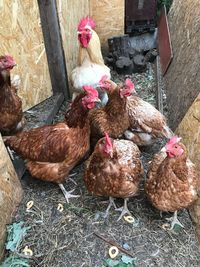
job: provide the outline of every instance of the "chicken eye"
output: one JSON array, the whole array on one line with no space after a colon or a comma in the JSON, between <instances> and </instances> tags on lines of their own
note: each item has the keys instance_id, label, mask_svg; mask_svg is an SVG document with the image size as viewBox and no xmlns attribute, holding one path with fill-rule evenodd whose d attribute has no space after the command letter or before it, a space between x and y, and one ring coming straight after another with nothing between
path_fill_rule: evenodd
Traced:
<instances>
[{"instance_id":1,"label":"chicken eye","mask_svg":"<svg viewBox=\"0 0 200 267\"><path fill-rule=\"evenodd\" d=\"M176 145L173 147L177 149L179 147Z\"/></svg>"}]
</instances>

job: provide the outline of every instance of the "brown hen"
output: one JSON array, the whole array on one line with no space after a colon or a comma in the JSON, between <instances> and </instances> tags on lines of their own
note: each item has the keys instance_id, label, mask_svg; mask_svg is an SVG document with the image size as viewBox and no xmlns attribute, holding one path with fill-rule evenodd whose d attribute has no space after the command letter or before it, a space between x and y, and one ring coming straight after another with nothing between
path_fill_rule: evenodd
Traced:
<instances>
[{"instance_id":1,"label":"brown hen","mask_svg":"<svg viewBox=\"0 0 200 267\"><path fill-rule=\"evenodd\" d=\"M107 89L105 85L100 87L108 91L109 99L105 107L97 109L92 110L89 115L91 124L91 142L93 146L99 139L103 137L105 132L112 138L119 138L129 126L129 119L126 107L127 103L127 98L132 94L133 88L128 86L126 80L123 85L117 86L113 83L108 85Z\"/></svg>"},{"instance_id":2,"label":"brown hen","mask_svg":"<svg viewBox=\"0 0 200 267\"><path fill-rule=\"evenodd\" d=\"M41 127L22 132L14 136L4 138L5 144L8 145L25 159L27 168L33 177L50 182L58 183L66 198L75 197L65 190L62 184L67 177L69 172L84 156L89 149L90 143L90 129L88 117L88 111L94 107L96 101L99 101L97 92L95 89L85 86L84 88L85 92L77 97L72 104L72 106L66 123L60 123L53 125Z\"/></svg>"},{"instance_id":3,"label":"brown hen","mask_svg":"<svg viewBox=\"0 0 200 267\"><path fill-rule=\"evenodd\" d=\"M20 98L17 94L17 88L11 85L10 72L10 71L16 64L12 57L8 55L5 55L0 57L0 132L4 135L8 135L13 134L23 129L23 128L25 121L23 115L22 106L22 102Z\"/></svg>"},{"instance_id":4,"label":"brown hen","mask_svg":"<svg viewBox=\"0 0 200 267\"><path fill-rule=\"evenodd\" d=\"M177 211L181 209L189 207L197 198L197 176L194 165L187 156L186 147L180 142L180 138L173 136L159 154L156 154L152 162L151 162L147 176L147 180L145 184L145 190L148 197L153 205L154 206L161 211L167 211L174 212L174 217L171 219L172 223L170 229L173 229L174 225L177 224L181 225L177 218Z\"/></svg>"},{"instance_id":5,"label":"brown hen","mask_svg":"<svg viewBox=\"0 0 200 267\"><path fill-rule=\"evenodd\" d=\"M107 133L106 136L99 140L95 147L95 150L86 163L85 173L84 176L84 181L89 192L94 195L99 196L109 196L110 199L110 203L106 211L105 216L107 216L112 205L116 208L113 198L124 198L124 206L121 210L121 214L118 220L120 220L125 213L130 213L127 207L127 199L135 195L138 190L140 180L143 169L142 164L140 158L140 152L137 146L133 142L126 140L117 140L109 138Z\"/></svg>"},{"instance_id":6,"label":"brown hen","mask_svg":"<svg viewBox=\"0 0 200 267\"><path fill-rule=\"evenodd\" d=\"M156 108L149 103L134 95L128 97L126 106L129 118L130 125L128 130L126 130L124 134L127 139L132 141L136 144L140 146L149 145L153 143L157 138L162 137L171 138L173 134L169 127L167 126L166 119ZM134 84L127 78L127 86L134 88Z\"/></svg>"},{"instance_id":7,"label":"brown hen","mask_svg":"<svg viewBox=\"0 0 200 267\"><path fill-rule=\"evenodd\" d=\"M167 125L166 119L157 109L147 102L138 97L134 95L130 95L132 96L127 97L126 106L126 112L128 113L129 121L129 129L125 130L124 135L126 139L133 141L136 145L142 146L149 145L156 141L157 138L162 137L170 138L172 136L172 132ZM108 94L110 99L117 86L113 81L109 80L108 76L104 75L100 81L99 85L102 89L106 90ZM127 88L132 88L132 93L136 93L135 88L134 90L134 85L130 79L126 79L125 84ZM121 113L121 109L118 107L118 113ZM127 126L128 124L125 115L125 122ZM119 117L119 119L123 119Z\"/></svg>"}]
</instances>

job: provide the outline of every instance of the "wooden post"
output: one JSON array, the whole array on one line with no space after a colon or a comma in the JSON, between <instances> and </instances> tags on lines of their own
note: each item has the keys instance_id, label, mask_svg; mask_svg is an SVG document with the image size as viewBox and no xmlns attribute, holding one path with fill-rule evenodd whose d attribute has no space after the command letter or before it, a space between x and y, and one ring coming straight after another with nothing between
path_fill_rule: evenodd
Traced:
<instances>
[{"instance_id":1,"label":"wooden post","mask_svg":"<svg viewBox=\"0 0 200 267\"><path fill-rule=\"evenodd\" d=\"M5 250L6 229L6 225L12 222L12 217L14 214L22 198L23 191L19 180L14 169L8 154L5 147L0 133L0 189L0 263L3 256L4 248Z\"/></svg>"},{"instance_id":2,"label":"wooden post","mask_svg":"<svg viewBox=\"0 0 200 267\"><path fill-rule=\"evenodd\" d=\"M42 28L47 56L48 64L53 92L53 94L60 93L64 94L65 98L69 98L70 96L68 84L67 71L66 67L64 54L61 37L60 30L59 20L57 12L56 0L38 0L38 3Z\"/></svg>"}]
</instances>

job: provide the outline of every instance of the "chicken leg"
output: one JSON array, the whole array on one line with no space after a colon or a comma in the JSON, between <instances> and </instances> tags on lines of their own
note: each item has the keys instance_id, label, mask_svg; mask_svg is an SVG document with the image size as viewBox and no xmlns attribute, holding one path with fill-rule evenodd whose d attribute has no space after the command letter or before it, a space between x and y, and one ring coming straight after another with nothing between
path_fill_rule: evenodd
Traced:
<instances>
[{"instance_id":1,"label":"chicken leg","mask_svg":"<svg viewBox=\"0 0 200 267\"><path fill-rule=\"evenodd\" d=\"M106 218L108 217L110 208L113 206L114 206L115 210L117 208L115 204L114 199L113 197L109 197L109 204L105 212L104 214L103 212L103 217Z\"/></svg>"},{"instance_id":2,"label":"chicken leg","mask_svg":"<svg viewBox=\"0 0 200 267\"><path fill-rule=\"evenodd\" d=\"M184 227L180 222L177 217L177 212L176 210L171 218L166 218L167 221L171 222L171 228L170 226L169 230L173 230L175 226L175 225L179 225L181 228L185 228Z\"/></svg>"},{"instance_id":3,"label":"chicken leg","mask_svg":"<svg viewBox=\"0 0 200 267\"><path fill-rule=\"evenodd\" d=\"M117 220L117 221L121 220L122 217L126 214L132 215L131 214L129 210L127 205L128 199L129 198L125 198L124 201L124 206L119 208L115 209L117 211L121 211L121 213L118 219Z\"/></svg>"},{"instance_id":4,"label":"chicken leg","mask_svg":"<svg viewBox=\"0 0 200 267\"><path fill-rule=\"evenodd\" d=\"M66 191L66 190L63 185L63 184L60 183L59 186L65 197L67 201L68 204L69 202L69 198L73 198L80 197L80 195L75 195L71 194L74 190L74 189L70 191Z\"/></svg>"}]
</instances>

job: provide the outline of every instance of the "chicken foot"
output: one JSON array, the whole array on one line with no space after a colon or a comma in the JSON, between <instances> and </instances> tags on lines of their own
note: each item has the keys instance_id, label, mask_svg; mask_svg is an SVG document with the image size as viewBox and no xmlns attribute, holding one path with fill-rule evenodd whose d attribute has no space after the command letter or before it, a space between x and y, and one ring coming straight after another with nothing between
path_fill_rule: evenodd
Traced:
<instances>
[{"instance_id":1,"label":"chicken foot","mask_svg":"<svg viewBox=\"0 0 200 267\"><path fill-rule=\"evenodd\" d=\"M177 211L175 211L172 217L168 218L165 219L170 222L171 222L171 226L170 226L169 230L173 230L175 226L175 225L179 225L181 228L185 228L184 227L180 222L177 217Z\"/></svg>"},{"instance_id":2,"label":"chicken foot","mask_svg":"<svg viewBox=\"0 0 200 267\"><path fill-rule=\"evenodd\" d=\"M110 208L113 206L114 206L115 210L117 208L115 204L114 199L113 197L109 197L109 204L105 212L104 214L103 212L103 217L106 218L108 217Z\"/></svg>"},{"instance_id":3,"label":"chicken foot","mask_svg":"<svg viewBox=\"0 0 200 267\"><path fill-rule=\"evenodd\" d=\"M80 195L75 195L71 194L74 190L74 189L70 191L68 191L64 188L63 184L60 183L59 186L65 197L67 201L68 204L69 202L69 198L73 198L80 197Z\"/></svg>"},{"instance_id":4,"label":"chicken foot","mask_svg":"<svg viewBox=\"0 0 200 267\"><path fill-rule=\"evenodd\" d=\"M119 208L115 209L117 211L121 211L121 213L118 219L116 220L119 221L120 221L122 217L126 214L132 215L131 214L129 210L127 205L128 199L129 198L125 198L124 201L124 206Z\"/></svg>"}]
</instances>

